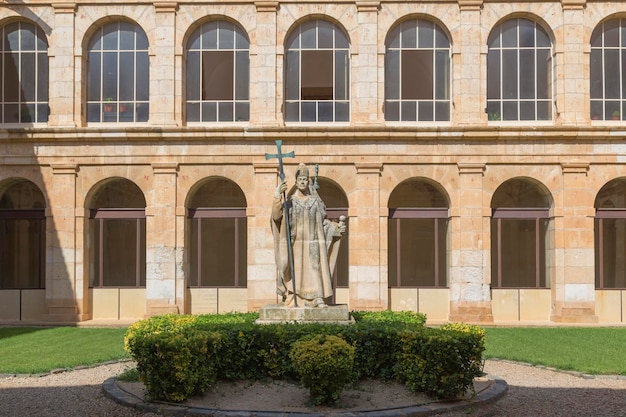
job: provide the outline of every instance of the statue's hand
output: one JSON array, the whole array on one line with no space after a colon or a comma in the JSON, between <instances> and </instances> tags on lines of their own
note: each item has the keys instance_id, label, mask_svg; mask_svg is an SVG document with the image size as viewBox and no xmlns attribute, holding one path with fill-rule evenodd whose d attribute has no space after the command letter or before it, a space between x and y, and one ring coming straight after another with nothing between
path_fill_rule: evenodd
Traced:
<instances>
[{"instance_id":1,"label":"statue's hand","mask_svg":"<svg viewBox=\"0 0 626 417\"><path fill-rule=\"evenodd\" d=\"M340 216L339 221L336 228L340 235L346 234L345 233L347 229L347 225L345 223L345 216Z\"/></svg>"},{"instance_id":2,"label":"statue's hand","mask_svg":"<svg viewBox=\"0 0 626 417\"><path fill-rule=\"evenodd\" d=\"M287 188L287 185L286 180L284 181L282 181L277 187L275 191L274 196L275 198L280 199L282 195L286 192Z\"/></svg>"}]
</instances>

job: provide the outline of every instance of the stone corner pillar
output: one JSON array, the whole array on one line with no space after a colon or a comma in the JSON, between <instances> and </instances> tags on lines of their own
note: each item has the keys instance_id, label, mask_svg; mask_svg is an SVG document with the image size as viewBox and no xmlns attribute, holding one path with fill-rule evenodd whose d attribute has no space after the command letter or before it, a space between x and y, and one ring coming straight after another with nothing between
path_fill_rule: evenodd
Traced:
<instances>
[{"instance_id":1,"label":"stone corner pillar","mask_svg":"<svg viewBox=\"0 0 626 417\"><path fill-rule=\"evenodd\" d=\"M459 199L463 204L458 217L453 217L451 221L451 237L450 294L450 307L449 320L478 323L489 323L493 322L488 269L485 264L485 258L484 254L485 240L483 216L483 179L485 164L481 163L458 163L459 177Z\"/></svg>"},{"instance_id":2,"label":"stone corner pillar","mask_svg":"<svg viewBox=\"0 0 626 417\"><path fill-rule=\"evenodd\" d=\"M588 190L587 181L588 163L573 162L561 164L563 179L563 217L561 230L555 230L555 240L562 243L562 256L556 256L555 274L552 287L553 307L550 319L555 322L564 323L597 323L599 319L595 312L595 260L594 237L594 216L593 203L595 196Z\"/></svg>"}]
</instances>

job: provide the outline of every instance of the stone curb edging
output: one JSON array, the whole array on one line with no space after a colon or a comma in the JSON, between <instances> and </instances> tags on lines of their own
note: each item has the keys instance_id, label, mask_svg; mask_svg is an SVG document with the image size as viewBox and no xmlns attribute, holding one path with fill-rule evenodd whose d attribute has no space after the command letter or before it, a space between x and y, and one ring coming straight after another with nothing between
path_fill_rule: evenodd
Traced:
<instances>
[{"instance_id":1,"label":"stone curb edging","mask_svg":"<svg viewBox=\"0 0 626 417\"><path fill-rule=\"evenodd\" d=\"M223 410L194 407L163 402L148 402L136 395L126 391L119 386L116 377L109 378L102 385L105 396L122 405L136 409L140 411L175 417L182 416L247 417L327 417L331 416L342 417L409 417L428 416L444 412L460 410L493 402L505 395L508 390L508 384L503 379L487 375L486 377L490 382L488 387L477 393L475 397L467 400L437 401L426 404L380 410L349 412L324 413L306 412L282 412L239 410Z\"/></svg>"},{"instance_id":2,"label":"stone curb edging","mask_svg":"<svg viewBox=\"0 0 626 417\"><path fill-rule=\"evenodd\" d=\"M132 362L132 359L128 358L129 359L124 359L114 360L103 362L91 365L81 365L71 368L59 368L53 369L48 372L42 373L27 374L11 373L4 373L0 374L0 379L9 378L40 378L52 375L57 374L74 371L81 370L96 368L102 366L115 364L120 363Z\"/></svg>"}]
</instances>

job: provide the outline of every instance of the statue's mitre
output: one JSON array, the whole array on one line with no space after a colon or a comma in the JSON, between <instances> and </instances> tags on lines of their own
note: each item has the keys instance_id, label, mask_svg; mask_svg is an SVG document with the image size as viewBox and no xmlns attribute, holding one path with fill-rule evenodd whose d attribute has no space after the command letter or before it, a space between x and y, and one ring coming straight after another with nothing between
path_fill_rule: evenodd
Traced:
<instances>
[{"instance_id":1,"label":"statue's mitre","mask_svg":"<svg viewBox=\"0 0 626 417\"><path fill-rule=\"evenodd\" d=\"M307 166L303 163L300 163L296 172L296 178L300 176L304 176L309 177L309 170Z\"/></svg>"}]
</instances>

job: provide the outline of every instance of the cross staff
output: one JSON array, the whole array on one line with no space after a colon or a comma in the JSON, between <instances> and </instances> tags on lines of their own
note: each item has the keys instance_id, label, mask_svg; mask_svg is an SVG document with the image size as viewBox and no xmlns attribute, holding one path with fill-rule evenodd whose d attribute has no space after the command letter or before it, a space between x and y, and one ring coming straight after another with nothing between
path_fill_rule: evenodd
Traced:
<instances>
[{"instance_id":1,"label":"cross staff","mask_svg":"<svg viewBox=\"0 0 626 417\"><path fill-rule=\"evenodd\" d=\"M288 258L291 276L293 291L294 306L297 307L297 303L296 288L294 270L293 250L291 240L291 230L289 220L289 208L286 191L283 191L283 214L286 222L288 254ZM287 157L294 158L295 156L294 150L288 153L282 153L282 140L277 140L275 141L277 148L277 154L265 154L265 160L274 159L278 159L279 165L279 175L282 183L285 179L283 164L283 158Z\"/></svg>"}]
</instances>

